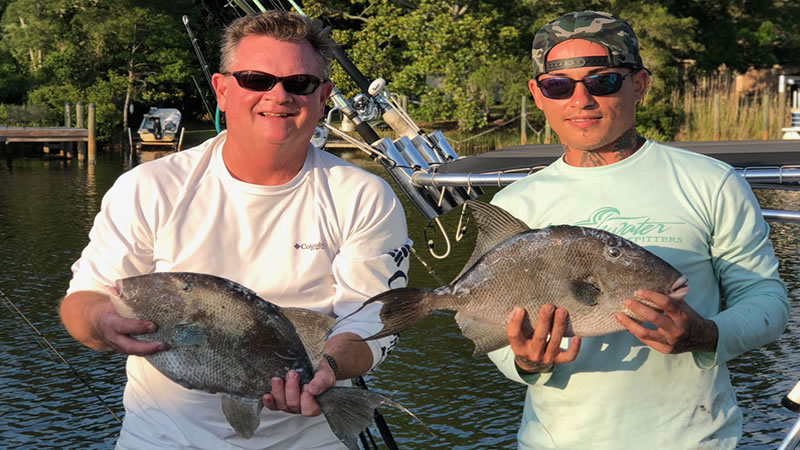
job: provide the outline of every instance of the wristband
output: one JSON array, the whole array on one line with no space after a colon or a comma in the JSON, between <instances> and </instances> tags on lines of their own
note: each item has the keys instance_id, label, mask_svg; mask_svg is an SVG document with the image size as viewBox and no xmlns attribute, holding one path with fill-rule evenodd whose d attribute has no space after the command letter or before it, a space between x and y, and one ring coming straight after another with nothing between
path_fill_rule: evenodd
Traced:
<instances>
[{"instance_id":1,"label":"wristband","mask_svg":"<svg viewBox=\"0 0 800 450\"><path fill-rule=\"evenodd\" d=\"M331 356L327 354L322 354L323 358L327 361L334 374L335 378L338 379L338 366L335 359Z\"/></svg>"},{"instance_id":2,"label":"wristband","mask_svg":"<svg viewBox=\"0 0 800 450\"><path fill-rule=\"evenodd\" d=\"M515 355L514 359L517 369L528 374L548 372L553 369L553 364L548 364L536 362L530 360L519 355ZM528 369L521 367L520 362L532 368Z\"/></svg>"}]
</instances>

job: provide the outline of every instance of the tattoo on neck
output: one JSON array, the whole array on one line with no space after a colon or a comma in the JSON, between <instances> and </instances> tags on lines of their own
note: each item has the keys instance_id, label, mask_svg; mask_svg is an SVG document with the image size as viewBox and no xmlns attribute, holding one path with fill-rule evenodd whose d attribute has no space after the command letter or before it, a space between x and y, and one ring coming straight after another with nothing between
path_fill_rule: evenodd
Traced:
<instances>
[{"instance_id":1,"label":"tattoo on neck","mask_svg":"<svg viewBox=\"0 0 800 450\"><path fill-rule=\"evenodd\" d=\"M629 130L622 134L615 144L614 156L617 161L623 160L637 151L645 141L644 138L638 135L635 130L635 125L629 129Z\"/></svg>"},{"instance_id":2,"label":"tattoo on neck","mask_svg":"<svg viewBox=\"0 0 800 450\"><path fill-rule=\"evenodd\" d=\"M602 154L588 151L585 152L583 152L581 156L580 167L597 167L602 166L608 164L603 157Z\"/></svg>"}]
</instances>

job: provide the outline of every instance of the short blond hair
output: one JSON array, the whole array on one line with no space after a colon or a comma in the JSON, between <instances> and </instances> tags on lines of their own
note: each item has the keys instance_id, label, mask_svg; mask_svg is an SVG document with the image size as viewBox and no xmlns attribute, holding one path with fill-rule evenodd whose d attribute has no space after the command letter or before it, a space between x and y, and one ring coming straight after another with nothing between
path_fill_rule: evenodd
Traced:
<instances>
[{"instance_id":1,"label":"short blond hair","mask_svg":"<svg viewBox=\"0 0 800 450\"><path fill-rule=\"evenodd\" d=\"M305 16L290 12L272 10L263 13L244 16L233 21L225 30L221 45L221 53L220 72L228 72L232 65L238 44L244 38L250 36L266 36L283 41L308 41L314 49L321 68L321 75L322 79L328 79L330 72L330 65L334 55L336 44L329 35L330 28L325 26L320 20L312 19Z\"/></svg>"}]
</instances>

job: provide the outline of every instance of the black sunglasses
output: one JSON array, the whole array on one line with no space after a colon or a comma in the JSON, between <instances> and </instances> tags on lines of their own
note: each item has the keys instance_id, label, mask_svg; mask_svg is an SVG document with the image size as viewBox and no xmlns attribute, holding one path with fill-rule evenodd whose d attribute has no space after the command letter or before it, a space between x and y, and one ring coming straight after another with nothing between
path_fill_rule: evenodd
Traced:
<instances>
[{"instance_id":1,"label":"black sunglasses","mask_svg":"<svg viewBox=\"0 0 800 450\"><path fill-rule=\"evenodd\" d=\"M325 80L313 75L305 74L300 74L283 77L279 77L268 73L257 71L238 71L236 72L223 72L222 75L231 75L235 77L239 86L245 89L253 91L262 92L269 91L279 82L283 84L283 87L288 93L296 95L308 95L314 92Z\"/></svg>"},{"instance_id":2,"label":"black sunglasses","mask_svg":"<svg viewBox=\"0 0 800 450\"><path fill-rule=\"evenodd\" d=\"M604 96L614 94L620 90L625 79L639 71L635 70L625 75L613 72L590 75L578 80L566 77L551 77L536 81L537 85L540 89L543 95L547 98L560 100L570 98L573 94L576 83L583 83L589 93L594 96Z\"/></svg>"}]
</instances>

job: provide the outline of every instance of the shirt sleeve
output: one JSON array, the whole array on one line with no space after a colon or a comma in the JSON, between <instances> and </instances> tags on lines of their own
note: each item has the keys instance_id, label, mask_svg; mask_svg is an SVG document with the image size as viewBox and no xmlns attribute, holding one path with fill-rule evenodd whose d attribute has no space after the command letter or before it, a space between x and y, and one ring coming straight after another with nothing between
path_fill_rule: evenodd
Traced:
<instances>
[{"instance_id":1,"label":"shirt sleeve","mask_svg":"<svg viewBox=\"0 0 800 450\"><path fill-rule=\"evenodd\" d=\"M68 288L68 294L78 291L92 291L107 293L108 286L113 286L117 279L152 272L154 267L153 254L153 235L149 223L151 219L140 206L145 203L135 181L136 179L130 171L119 177L103 198L100 211L95 218L89 237L90 241L82 252L81 256L72 266L73 277Z\"/></svg>"},{"instance_id":2,"label":"shirt sleeve","mask_svg":"<svg viewBox=\"0 0 800 450\"><path fill-rule=\"evenodd\" d=\"M333 328L331 336L346 332L352 332L364 338L377 334L383 326L379 315L381 304L369 305L357 313L349 316L371 297L390 289L405 287L407 283L411 242L408 238L405 216L399 201L389 187L385 184L386 193L371 205L355 200L353 207L353 226L345 237L344 242L333 261L333 276L337 287L333 303L334 316L342 319ZM395 346L397 342L397 335L366 341L374 355L371 370L378 366Z\"/></svg>"},{"instance_id":3,"label":"shirt sleeve","mask_svg":"<svg viewBox=\"0 0 800 450\"><path fill-rule=\"evenodd\" d=\"M714 224L710 245L710 250L716 277L719 281L724 308L719 314L711 318L717 325L719 331L717 353L695 353L695 361L702 367L724 363L748 351L774 341L783 333L789 319L789 303L785 286L778 274L778 263L769 235L769 227L765 221L758 203L748 183L732 170L721 184L714 206Z\"/></svg>"}]
</instances>

